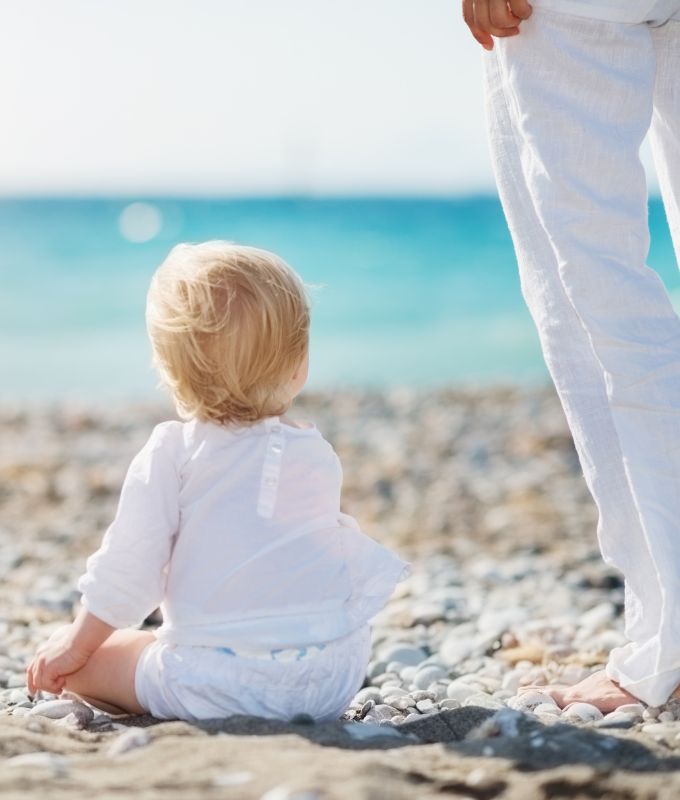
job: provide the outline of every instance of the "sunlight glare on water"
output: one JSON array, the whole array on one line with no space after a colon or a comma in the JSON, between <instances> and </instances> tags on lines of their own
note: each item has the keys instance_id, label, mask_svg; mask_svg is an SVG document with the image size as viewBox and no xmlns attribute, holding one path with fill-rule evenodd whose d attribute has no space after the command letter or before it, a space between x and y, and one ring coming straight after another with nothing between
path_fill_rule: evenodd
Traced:
<instances>
[{"instance_id":1,"label":"sunlight glare on water","mask_svg":"<svg viewBox=\"0 0 680 800\"><path fill-rule=\"evenodd\" d=\"M135 202L126 206L120 215L118 224L121 235L127 240L134 243L141 243L151 241L159 234L163 226L163 216L157 207L148 203Z\"/></svg>"}]
</instances>

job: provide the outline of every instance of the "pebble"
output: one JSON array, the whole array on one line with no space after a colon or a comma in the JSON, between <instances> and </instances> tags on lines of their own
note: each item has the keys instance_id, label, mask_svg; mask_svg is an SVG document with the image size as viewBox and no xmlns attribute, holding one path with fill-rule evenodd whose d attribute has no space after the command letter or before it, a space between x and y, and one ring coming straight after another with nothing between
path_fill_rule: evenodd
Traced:
<instances>
[{"instance_id":1,"label":"pebble","mask_svg":"<svg viewBox=\"0 0 680 800\"><path fill-rule=\"evenodd\" d=\"M641 704L632 703L630 704L625 704L618 707L616 711L630 715L634 717L638 720L642 720L644 713L644 706Z\"/></svg>"},{"instance_id":2,"label":"pebble","mask_svg":"<svg viewBox=\"0 0 680 800\"><path fill-rule=\"evenodd\" d=\"M133 750L146 746L152 740L148 731L142 728L130 728L126 731L118 735L106 749L106 756L113 758L118 757Z\"/></svg>"},{"instance_id":3,"label":"pebble","mask_svg":"<svg viewBox=\"0 0 680 800\"><path fill-rule=\"evenodd\" d=\"M372 700L375 703L381 703L383 700L381 691L373 686L369 686L359 691L355 696L352 702L357 705L362 705L368 701Z\"/></svg>"},{"instance_id":4,"label":"pebble","mask_svg":"<svg viewBox=\"0 0 680 800\"><path fill-rule=\"evenodd\" d=\"M520 711L534 711L538 706L547 705L557 708L557 705L552 697L537 691L527 691L507 700L508 707Z\"/></svg>"},{"instance_id":5,"label":"pebble","mask_svg":"<svg viewBox=\"0 0 680 800\"><path fill-rule=\"evenodd\" d=\"M601 720L595 722L595 727L602 728L612 728L627 729L633 726L638 721L633 715L622 712L619 710L615 710L605 715Z\"/></svg>"},{"instance_id":6,"label":"pebble","mask_svg":"<svg viewBox=\"0 0 680 800\"><path fill-rule=\"evenodd\" d=\"M413 679L413 684L419 689L427 689L432 683L447 677L447 669L434 665L430 665L419 670Z\"/></svg>"},{"instance_id":7,"label":"pebble","mask_svg":"<svg viewBox=\"0 0 680 800\"><path fill-rule=\"evenodd\" d=\"M469 696L462 703L463 706L474 706L491 709L499 709L505 707L503 701L497 699L487 694L479 692Z\"/></svg>"},{"instance_id":8,"label":"pebble","mask_svg":"<svg viewBox=\"0 0 680 800\"><path fill-rule=\"evenodd\" d=\"M582 702L574 702L565 707L562 714L563 719L571 720L575 720L583 722L591 722L603 719L603 713L597 708L590 704Z\"/></svg>"},{"instance_id":9,"label":"pebble","mask_svg":"<svg viewBox=\"0 0 680 800\"><path fill-rule=\"evenodd\" d=\"M511 731L527 713L550 725L560 722L623 728L640 724L646 736L676 737L679 732L680 703L650 709L632 702L603 717L585 703L562 712L543 691L516 694L522 685L575 684L604 665L608 649L623 642L622 588L619 582L605 580L608 568L598 560L592 537L595 522L592 504L580 474L557 399L539 390L441 393L340 393L325 405L309 399L319 423L342 445L348 497L360 517L384 532L387 545L419 541L412 575L400 584L373 626L373 650L364 686L353 698L350 713L367 721L350 724L385 735L396 726L434 712L474 705L494 709L494 724ZM43 694L34 705L26 693L24 667L39 644L68 619L84 551L97 543L92 533L115 511L116 493L136 437L141 443L152 419L148 411L130 411L125 418L90 416L83 428L59 412L29 412L21 426L0 414L5 490L0 542L3 603L21 608L21 625L0 618L0 710L39 725L42 714L69 726L80 724L75 709L51 704L65 702ZM47 504L55 534L53 541L44 535L43 499L51 490L63 498L57 506ZM26 447L35 440L51 456L40 463ZM374 490L381 480L396 488L389 499ZM424 530L433 548L421 541ZM120 730L121 742L130 729Z\"/></svg>"},{"instance_id":10,"label":"pebble","mask_svg":"<svg viewBox=\"0 0 680 800\"><path fill-rule=\"evenodd\" d=\"M404 666L415 666L419 664L427 658L427 654L422 648L416 647L395 645L387 648L382 651L382 660L388 663L397 662Z\"/></svg>"},{"instance_id":11,"label":"pebble","mask_svg":"<svg viewBox=\"0 0 680 800\"><path fill-rule=\"evenodd\" d=\"M384 704L380 704L373 707L365 718L366 719L370 716L374 721L389 720L394 714L394 709L388 705Z\"/></svg>"},{"instance_id":12,"label":"pebble","mask_svg":"<svg viewBox=\"0 0 680 800\"><path fill-rule=\"evenodd\" d=\"M241 786L252 781L255 777L254 773L246 771L239 772L225 772L217 774L212 781L213 785L218 786L225 786L229 787L236 786Z\"/></svg>"},{"instance_id":13,"label":"pebble","mask_svg":"<svg viewBox=\"0 0 680 800\"><path fill-rule=\"evenodd\" d=\"M447 691L447 698L454 699L462 703L469 697L478 693L477 689L466 682L457 680L449 684Z\"/></svg>"},{"instance_id":14,"label":"pebble","mask_svg":"<svg viewBox=\"0 0 680 800\"><path fill-rule=\"evenodd\" d=\"M6 702L12 705L19 705L30 701L27 693L20 689L10 689L5 695L4 698Z\"/></svg>"},{"instance_id":15,"label":"pebble","mask_svg":"<svg viewBox=\"0 0 680 800\"><path fill-rule=\"evenodd\" d=\"M416 708L416 701L408 695L394 698L386 698L386 704L398 710L403 711L407 710L409 708Z\"/></svg>"},{"instance_id":16,"label":"pebble","mask_svg":"<svg viewBox=\"0 0 680 800\"><path fill-rule=\"evenodd\" d=\"M30 710L28 716L40 716L55 720L63 718L71 714L73 714L85 724L93 719L94 715L94 711L87 705L77 700L68 699L62 700L58 699L39 703Z\"/></svg>"},{"instance_id":17,"label":"pebble","mask_svg":"<svg viewBox=\"0 0 680 800\"><path fill-rule=\"evenodd\" d=\"M651 736L655 739L662 740L674 740L680 733L680 726L672 723L662 723L655 722L644 724L641 729L642 732Z\"/></svg>"},{"instance_id":18,"label":"pebble","mask_svg":"<svg viewBox=\"0 0 680 800\"><path fill-rule=\"evenodd\" d=\"M425 690L420 689L411 692L410 695L416 702L424 700L434 700L435 696L432 692Z\"/></svg>"}]
</instances>

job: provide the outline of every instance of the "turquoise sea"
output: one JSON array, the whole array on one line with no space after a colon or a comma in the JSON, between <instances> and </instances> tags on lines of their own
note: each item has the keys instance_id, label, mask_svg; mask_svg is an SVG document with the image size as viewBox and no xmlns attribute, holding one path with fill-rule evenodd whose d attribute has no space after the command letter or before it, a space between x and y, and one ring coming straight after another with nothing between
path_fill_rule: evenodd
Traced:
<instances>
[{"instance_id":1,"label":"turquoise sea","mask_svg":"<svg viewBox=\"0 0 680 800\"><path fill-rule=\"evenodd\" d=\"M311 387L385 386L546 382L547 376L532 324L521 297L513 252L497 198L481 196L452 199L255 199L241 200L137 198L113 199L33 199L0 201L0 360L2 375L0 402L42 402L68 399L109 401L142 400L157 396L156 379L150 368L143 318L146 287L153 271L173 243L218 238L269 248L281 254L314 287L311 365ZM650 201L652 243L649 264L658 270L676 299L680 300L680 280L660 200Z\"/></svg>"}]
</instances>

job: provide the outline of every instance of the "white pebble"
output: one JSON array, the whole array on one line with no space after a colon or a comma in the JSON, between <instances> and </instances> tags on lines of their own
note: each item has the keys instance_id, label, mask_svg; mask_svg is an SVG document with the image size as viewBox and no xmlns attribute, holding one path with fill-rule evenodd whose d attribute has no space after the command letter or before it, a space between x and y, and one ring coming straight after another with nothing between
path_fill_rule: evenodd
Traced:
<instances>
[{"instance_id":1,"label":"white pebble","mask_svg":"<svg viewBox=\"0 0 680 800\"><path fill-rule=\"evenodd\" d=\"M625 704L618 707L616 711L630 715L631 715L639 719L642 719L644 711L645 710L642 704L636 703L629 704Z\"/></svg>"},{"instance_id":2,"label":"white pebble","mask_svg":"<svg viewBox=\"0 0 680 800\"><path fill-rule=\"evenodd\" d=\"M603 718L602 712L594 706L588 703L580 702L575 702L568 705L563 712L563 718L576 721L589 722L599 720Z\"/></svg>"},{"instance_id":3,"label":"white pebble","mask_svg":"<svg viewBox=\"0 0 680 800\"><path fill-rule=\"evenodd\" d=\"M478 693L478 689L472 686L468 683L458 679L451 682L447 689L447 698L454 699L462 703L469 697Z\"/></svg>"},{"instance_id":4,"label":"white pebble","mask_svg":"<svg viewBox=\"0 0 680 800\"><path fill-rule=\"evenodd\" d=\"M78 700L68 699L61 700L57 699L39 703L30 709L28 716L40 716L52 719L61 719L71 714L76 714L79 720L82 720L83 726L93 719L94 715L93 709Z\"/></svg>"},{"instance_id":5,"label":"white pebble","mask_svg":"<svg viewBox=\"0 0 680 800\"><path fill-rule=\"evenodd\" d=\"M541 703L533 709L533 713L537 715L544 714L549 714L555 716L561 715L561 709L554 702L550 703Z\"/></svg>"},{"instance_id":6,"label":"white pebble","mask_svg":"<svg viewBox=\"0 0 680 800\"><path fill-rule=\"evenodd\" d=\"M110 757L118 757L130 751L146 746L150 741L150 735L146 730L138 728L131 728L119 735L109 746L106 751L106 755Z\"/></svg>"},{"instance_id":7,"label":"white pebble","mask_svg":"<svg viewBox=\"0 0 680 800\"><path fill-rule=\"evenodd\" d=\"M507 706L512 709L520 711L534 711L537 706L546 704L558 707L553 698L546 694L536 691L527 691L507 700Z\"/></svg>"},{"instance_id":8,"label":"white pebble","mask_svg":"<svg viewBox=\"0 0 680 800\"><path fill-rule=\"evenodd\" d=\"M447 674L447 670L437 666L431 665L420 669L412 680L413 684L419 689L425 689L438 680L446 678Z\"/></svg>"},{"instance_id":9,"label":"white pebble","mask_svg":"<svg viewBox=\"0 0 680 800\"><path fill-rule=\"evenodd\" d=\"M464 700L462 705L466 707L470 706L474 706L496 710L503 708L505 704L501 701L483 692L480 692L470 696Z\"/></svg>"}]
</instances>

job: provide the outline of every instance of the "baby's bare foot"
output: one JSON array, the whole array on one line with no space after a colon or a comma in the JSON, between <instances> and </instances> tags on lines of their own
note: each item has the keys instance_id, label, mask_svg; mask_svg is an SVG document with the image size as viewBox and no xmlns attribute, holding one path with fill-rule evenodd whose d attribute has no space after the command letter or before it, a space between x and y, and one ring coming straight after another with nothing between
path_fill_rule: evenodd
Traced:
<instances>
[{"instance_id":1,"label":"baby's bare foot","mask_svg":"<svg viewBox=\"0 0 680 800\"><path fill-rule=\"evenodd\" d=\"M584 702L593 705L603 713L608 713L623 705L631 703L640 703L639 699L632 695L610 679L603 670L594 673L573 686L556 685L550 686L533 686L521 687L520 692L531 690L540 692L551 697L562 709L573 702Z\"/></svg>"}]
</instances>

